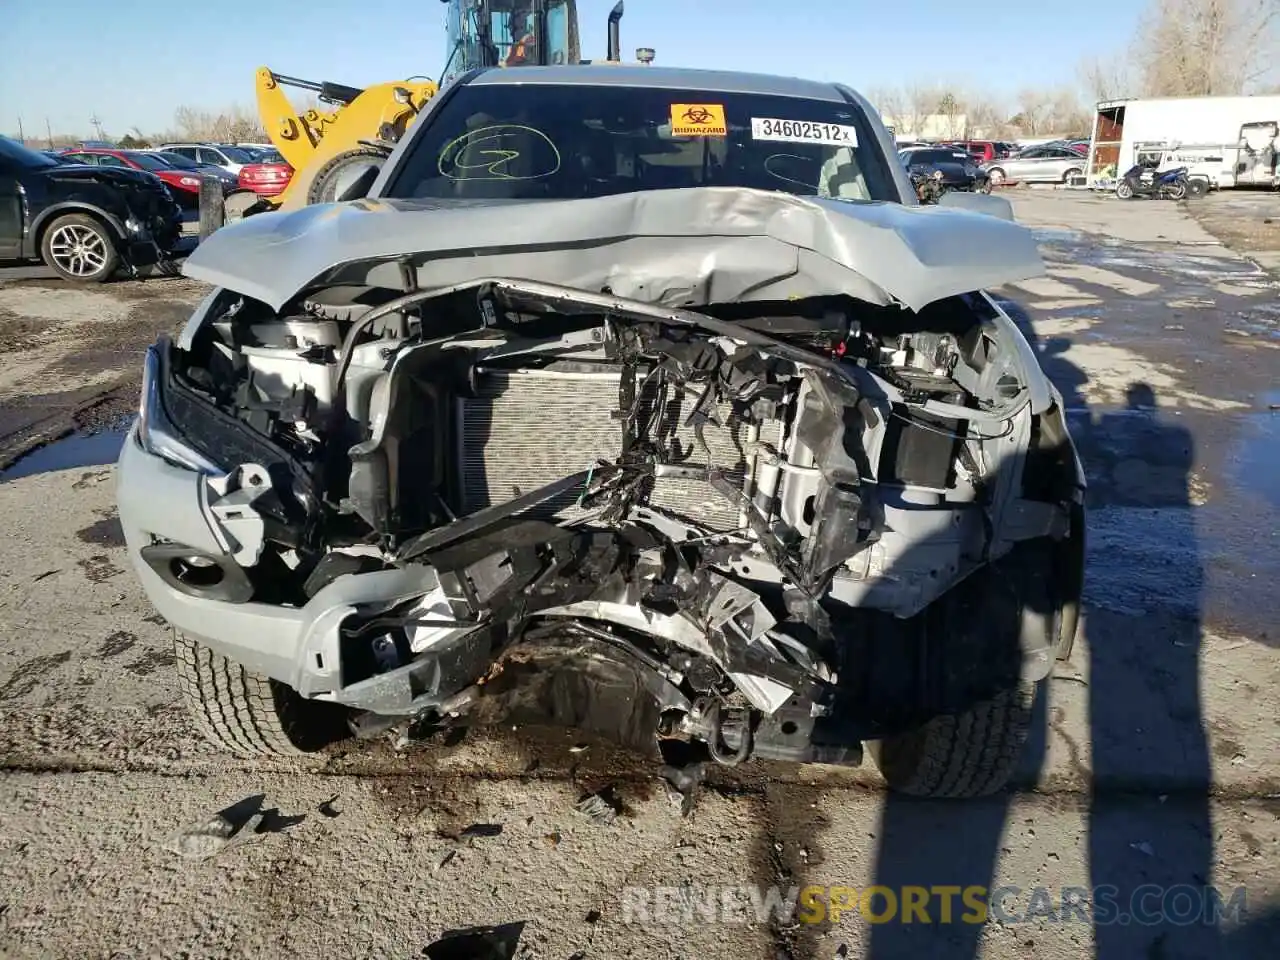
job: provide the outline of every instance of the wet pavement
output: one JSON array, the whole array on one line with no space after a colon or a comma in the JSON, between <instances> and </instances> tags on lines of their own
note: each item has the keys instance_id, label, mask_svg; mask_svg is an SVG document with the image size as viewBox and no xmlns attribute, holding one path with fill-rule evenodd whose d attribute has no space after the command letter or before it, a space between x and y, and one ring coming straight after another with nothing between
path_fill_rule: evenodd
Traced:
<instances>
[{"instance_id":1,"label":"wet pavement","mask_svg":"<svg viewBox=\"0 0 1280 960\"><path fill-rule=\"evenodd\" d=\"M117 422L115 426L95 432L75 432L34 449L0 472L0 483L47 472L112 464L117 459L129 425Z\"/></svg>"},{"instance_id":2,"label":"wet pavement","mask_svg":"<svg viewBox=\"0 0 1280 960\"><path fill-rule=\"evenodd\" d=\"M1272 646L1280 643L1274 615L1274 587L1280 571L1280 284L1257 264L1189 232L1180 235L1156 217L1173 218L1169 207L1150 210L1152 224L1129 225L1126 232L1141 239L1122 240L1062 227L1062 208L1039 200L1019 218L1036 228L1050 276L999 291L1011 300L1048 373L1063 394L1075 438L1090 481L1089 601L1132 616L1161 610L1196 619L1207 628L1249 636ZM1088 199L1112 216L1105 200Z\"/></svg>"}]
</instances>

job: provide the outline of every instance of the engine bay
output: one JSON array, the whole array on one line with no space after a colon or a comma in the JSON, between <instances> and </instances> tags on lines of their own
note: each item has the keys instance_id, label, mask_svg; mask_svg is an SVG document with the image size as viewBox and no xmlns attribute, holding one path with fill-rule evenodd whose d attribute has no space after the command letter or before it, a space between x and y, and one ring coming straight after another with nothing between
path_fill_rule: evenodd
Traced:
<instances>
[{"instance_id":1,"label":"engine bay","mask_svg":"<svg viewBox=\"0 0 1280 960\"><path fill-rule=\"evenodd\" d=\"M185 350L173 350L166 402L174 421L221 463L253 462L271 478L252 506L264 518L261 557L248 574L254 595L298 605L343 574L422 566L433 573L433 586L409 603L360 611L341 625L339 685L304 692L356 704L381 684L379 713L452 715L479 709L481 687L532 647L579 645L574 661L643 667L638 681L661 706L659 729L705 741L723 763L748 752L816 757L815 724L830 715L851 645L867 615L907 621L1018 541L1060 530L1063 505L1028 489L1023 467L1037 427L1022 363L993 304L981 294L947 298L917 312L839 297L677 309L528 281L497 280L441 291L327 290L277 315L252 300L228 294ZM764 718L774 726L772 737L753 732ZM198 410L217 411L221 430Z\"/></svg>"}]
</instances>

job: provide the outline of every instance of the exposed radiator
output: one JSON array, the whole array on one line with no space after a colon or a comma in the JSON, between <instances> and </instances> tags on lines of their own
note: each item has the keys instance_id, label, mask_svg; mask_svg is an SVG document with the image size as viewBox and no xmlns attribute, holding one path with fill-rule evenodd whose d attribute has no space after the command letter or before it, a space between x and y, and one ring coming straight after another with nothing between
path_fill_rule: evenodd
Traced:
<instances>
[{"instance_id":1,"label":"exposed radiator","mask_svg":"<svg viewBox=\"0 0 1280 960\"><path fill-rule=\"evenodd\" d=\"M591 372L539 370L481 372L477 397L461 400L464 505L467 512L497 504L590 466L598 460L612 461L620 454L622 423L611 415L619 407L620 371ZM663 478L655 481L649 503L711 530L723 531L742 527L742 503L731 503L704 481ZM750 444L757 436L777 449L781 442L782 424L776 420L763 424L757 435L752 425L733 420L727 403L715 412L723 426L706 425L703 434L714 464L724 470L740 490L754 477L755 453ZM543 505L533 516L559 520L573 519L584 514L575 504L577 491ZM692 428L678 427L670 443L692 465L705 465L706 457L698 446ZM688 400L682 408L685 416L694 401Z\"/></svg>"}]
</instances>

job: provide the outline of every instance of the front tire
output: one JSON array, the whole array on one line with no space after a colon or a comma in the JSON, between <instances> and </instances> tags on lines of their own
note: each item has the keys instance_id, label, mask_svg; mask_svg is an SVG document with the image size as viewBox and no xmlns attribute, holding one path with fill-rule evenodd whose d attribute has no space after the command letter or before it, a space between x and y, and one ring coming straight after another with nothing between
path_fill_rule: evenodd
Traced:
<instances>
[{"instance_id":1,"label":"front tire","mask_svg":"<svg viewBox=\"0 0 1280 960\"><path fill-rule=\"evenodd\" d=\"M1064 172L1062 180L1063 185L1066 186L1070 185L1072 179L1081 174L1081 170L1076 168L1070 168Z\"/></svg>"},{"instance_id":2,"label":"front tire","mask_svg":"<svg viewBox=\"0 0 1280 960\"><path fill-rule=\"evenodd\" d=\"M387 152L373 147L361 146L343 152L333 157L317 170L307 190L307 204L313 204L334 202L352 179L347 171L366 166L375 161L380 163L386 159Z\"/></svg>"},{"instance_id":3,"label":"front tire","mask_svg":"<svg viewBox=\"0 0 1280 960\"><path fill-rule=\"evenodd\" d=\"M1036 685L1022 682L958 714L938 716L910 732L870 743L869 748L886 782L894 791L912 796L935 798L972 798L990 795L1003 788L1019 761L1030 727Z\"/></svg>"},{"instance_id":4,"label":"front tire","mask_svg":"<svg viewBox=\"0 0 1280 960\"><path fill-rule=\"evenodd\" d=\"M236 663L175 631L174 639L180 685L195 725L206 740L223 750L245 757L276 756L299 756L317 751L346 736L345 711L337 705L308 700L286 685L247 671Z\"/></svg>"},{"instance_id":5,"label":"front tire","mask_svg":"<svg viewBox=\"0 0 1280 960\"><path fill-rule=\"evenodd\" d=\"M1027 541L951 589L919 616L924 638L922 662L927 673L920 681L935 699L930 716L899 732L866 744L890 789L907 795L936 798L975 798L1001 791L1016 769L1028 736L1037 684L1022 676L1023 645L1061 651L1064 615L1074 584L1065 582L1061 548L1048 539Z\"/></svg>"},{"instance_id":6,"label":"front tire","mask_svg":"<svg viewBox=\"0 0 1280 960\"><path fill-rule=\"evenodd\" d=\"M1206 180L1197 177L1189 180L1187 186L1187 198L1192 199L1198 199L1206 195L1209 190L1209 185Z\"/></svg>"},{"instance_id":7,"label":"front tire","mask_svg":"<svg viewBox=\"0 0 1280 960\"><path fill-rule=\"evenodd\" d=\"M1116 187L1115 193L1118 198L1124 200L1132 199L1134 195L1132 185L1126 180L1122 180Z\"/></svg>"},{"instance_id":8,"label":"front tire","mask_svg":"<svg viewBox=\"0 0 1280 960\"><path fill-rule=\"evenodd\" d=\"M41 242L42 260L62 278L69 281L83 283L100 283L110 279L119 265L120 259L114 235L103 222L88 214L68 214L55 219L44 232Z\"/></svg>"}]
</instances>

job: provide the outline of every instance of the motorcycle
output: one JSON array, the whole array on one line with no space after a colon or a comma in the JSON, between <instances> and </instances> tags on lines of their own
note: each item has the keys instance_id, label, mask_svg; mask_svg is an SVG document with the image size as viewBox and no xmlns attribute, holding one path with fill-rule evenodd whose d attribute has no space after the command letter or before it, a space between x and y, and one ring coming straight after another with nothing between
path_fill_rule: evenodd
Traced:
<instances>
[{"instance_id":1,"label":"motorcycle","mask_svg":"<svg viewBox=\"0 0 1280 960\"><path fill-rule=\"evenodd\" d=\"M1159 199L1183 200L1187 195L1188 191L1187 167L1178 167L1162 172L1137 164L1130 168L1122 177L1115 190L1117 197L1121 199L1131 199L1135 197L1148 197Z\"/></svg>"}]
</instances>

